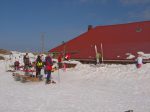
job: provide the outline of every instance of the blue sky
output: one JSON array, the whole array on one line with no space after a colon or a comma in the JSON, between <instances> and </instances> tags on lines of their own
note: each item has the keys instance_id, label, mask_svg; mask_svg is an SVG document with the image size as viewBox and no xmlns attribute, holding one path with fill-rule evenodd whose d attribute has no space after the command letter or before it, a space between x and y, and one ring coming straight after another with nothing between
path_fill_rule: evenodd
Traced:
<instances>
[{"instance_id":1,"label":"blue sky","mask_svg":"<svg viewBox=\"0 0 150 112\"><path fill-rule=\"evenodd\" d=\"M107 25L125 23L140 21L145 21L150 20L150 0L0 0L0 48L12 50L23 51L36 51L41 52L41 36L43 32L45 40L45 50L48 50L62 43L62 41L67 41L76 37L82 33L87 31L87 26L90 25L96 26L103 25Z\"/></svg>"}]
</instances>

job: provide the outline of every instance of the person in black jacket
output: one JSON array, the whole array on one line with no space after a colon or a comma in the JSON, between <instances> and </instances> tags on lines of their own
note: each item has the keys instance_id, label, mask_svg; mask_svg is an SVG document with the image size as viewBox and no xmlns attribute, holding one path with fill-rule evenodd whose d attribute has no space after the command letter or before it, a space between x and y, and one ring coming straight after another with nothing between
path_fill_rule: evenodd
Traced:
<instances>
[{"instance_id":1,"label":"person in black jacket","mask_svg":"<svg viewBox=\"0 0 150 112\"><path fill-rule=\"evenodd\" d=\"M40 56L38 54L36 61L36 77L39 77L40 81L42 77L41 74L41 70L43 66L43 63Z\"/></svg>"}]
</instances>

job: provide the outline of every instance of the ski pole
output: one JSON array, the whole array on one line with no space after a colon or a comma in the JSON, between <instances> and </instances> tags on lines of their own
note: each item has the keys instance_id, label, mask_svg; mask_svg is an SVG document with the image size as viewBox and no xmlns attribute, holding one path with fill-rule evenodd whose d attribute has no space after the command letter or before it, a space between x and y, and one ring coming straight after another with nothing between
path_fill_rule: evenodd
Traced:
<instances>
[{"instance_id":1,"label":"ski pole","mask_svg":"<svg viewBox=\"0 0 150 112\"><path fill-rule=\"evenodd\" d=\"M60 77L59 68L59 64L58 67L58 80L60 84Z\"/></svg>"}]
</instances>

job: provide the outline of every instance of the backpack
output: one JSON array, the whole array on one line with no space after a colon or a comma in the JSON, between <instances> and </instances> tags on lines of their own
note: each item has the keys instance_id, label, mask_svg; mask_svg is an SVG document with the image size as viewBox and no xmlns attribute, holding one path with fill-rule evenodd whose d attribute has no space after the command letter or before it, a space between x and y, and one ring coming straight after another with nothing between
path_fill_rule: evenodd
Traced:
<instances>
[{"instance_id":1,"label":"backpack","mask_svg":"<svg viewBox=\"0 0 150 112\"><path fill-rule=\"evenodd\" d=\"M36 64L37 67L42 67L43 66L43 62L38 61Z\"/></svg>"}]
</instances>

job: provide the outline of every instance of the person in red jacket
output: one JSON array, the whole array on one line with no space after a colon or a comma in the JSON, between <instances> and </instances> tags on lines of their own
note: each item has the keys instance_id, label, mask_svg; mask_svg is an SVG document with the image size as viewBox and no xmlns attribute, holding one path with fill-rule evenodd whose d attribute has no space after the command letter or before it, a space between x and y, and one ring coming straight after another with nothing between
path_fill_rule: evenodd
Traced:
<instances>
[{"instance_id":1,"label":"person in red jacket","mask_svg":"<svg viewBox=\"0 0 150 112\"><path fill-rule=\"evenodd\" d=\"M46 69L45 67L47 75L46 80L46 84L50 84L51 82L51 73L53 64L52 59L50 55L49 53L45 59L45 65Z\"/></svg>"},{"instance_id":2,"label":"person in red jacket","mask_svg":"<svg viewBox=\"0 0 150 112\"><path fill-rule=\"evenodd\" d=\"M66 61L70 60L71 55L68 53L65 55L65 60L68 60Z\"/></svg>"},{"instance_id":3,"label":"person in red jacket","mask_svg":"<svg viewBox=\"0 0 150 112\"><path fill-rule=\"evenodd\" d=\"M58 57L58 67L61 68L62 66L62 57L61 53Z\"/></svg>"}]
</instances>

